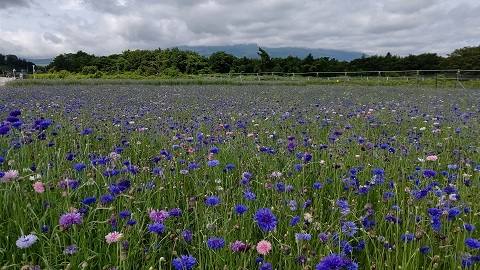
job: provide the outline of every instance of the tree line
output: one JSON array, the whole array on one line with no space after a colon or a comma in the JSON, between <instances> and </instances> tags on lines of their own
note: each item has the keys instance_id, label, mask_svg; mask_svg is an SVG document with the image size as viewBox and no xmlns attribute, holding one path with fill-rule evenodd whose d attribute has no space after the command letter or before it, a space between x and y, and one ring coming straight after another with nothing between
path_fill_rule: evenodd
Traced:
<instances>
[{"instance_id":1,"label":"tree line","mask_svg":"<svg viewBox=\"0 0 480 270\"><path fill-rule=\"evenodd\" d=\"M14 69L19 72L22 70L25 70L25 73L32 72L34 63L26 60L18 58L16 55L8 55L0 54L0 71L4 76L9 72L13 71L13 69Z\"/></svg>"},{"instance_id":2,"label":"tree line","mask_svg":"<svg viewBox=\"0 0 480 270\"><path fill-rule=\"evenodd\" d=\"M304 59L294 56L290 56L283 58L273 58L262 48L258 49L259 58L236 57L223 51L216 52L207 57L191 51L184 51L177 48L146 50L127 50L119 54L114 54L107 56L97 56L81 51L74 53L59 54L45 69L46 73L67 72L87 75L92 74L100 77L104 74L112 75L119 74L133 74L141 76L164 76L175 77L186 75L227 73L262 73L267 72L315 74L317 72L347 72L380 71L421 70L436 70L457 69L480 70L480 46L457 49L445 57L440 56L435 53L427 53L402 57L388 53L384 55L363 56L350 61L340 61L334 58L326 57L314 58L312 54L308 54ZM10 64L20 60L16 57L0 55L0 57ZM26 63L20 63L24 67Z\"/></svg>"}]
</instances>

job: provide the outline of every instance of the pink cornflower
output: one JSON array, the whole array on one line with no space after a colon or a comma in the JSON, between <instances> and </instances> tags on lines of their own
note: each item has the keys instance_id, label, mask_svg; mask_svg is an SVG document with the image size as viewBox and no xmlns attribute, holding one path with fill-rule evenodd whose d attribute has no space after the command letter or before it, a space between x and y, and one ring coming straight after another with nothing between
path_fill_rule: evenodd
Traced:
<instances>
[{"instance_id":1,"label":"pink cornflower","mask_svg":"<svg viewBox=\"0 0 480 270\"><path fill-rule=\"evenodd\" d=\"M435 161L439 158L435 155L431 155L426 157L426 161Z\"/></svg>"},{"instance_id":2,"label":"pink cornflower","mask_svg":"<svg viewBox=\"0 0 480 270\"><path fill-rule=\"evenodd\" d=\"M156 210L152 210L149 215L150 219L151 219L156 222L163 223L169 216L169 212L165 210L159 210L161 211Z\"/></svg>"},{"instance_id":3,"label":"pink cornflower","mask_svg":"<svg viewBox=\"0 0 480 270\"><path fill-rule=\"evenodd\" d=\"M8 170L0 180L3 182L8 182L13 179L17 177L18 177L19 174L17 170Z\"/></svg>"},{"instance_id":4,"label":"pink cornflower","mask_svg":"<svg viewBox=\"0 0 480 270\"><path fill-rule=\"evenodd\" d=\"M43 183L39 181L38 181L34 183L33 186L35 192L40 193L44 193L45 189Z\"/></svg>"},{"instance_id":5,"label":"pink cornflower","mask_svg":"<svg viewBox=\"0 0 480 270\"><path fill-rule=\"evenodd\" d=\"M108 244L120 241L122 238L123 240L123 234L116 231L108 233L105 237L105 239Z\"/></svg>"},{"instance_id":6,"label":"pink cornflower","mask_svg":"<svg viewBox=\"0 0 480 270\"><path fill-rule=\"evenodd\" d=\"M271 251L272 247L271 243L270 242L265 240L261 240L257 245L256 248L257 252L262 255L266 255Z\"/></svg>"}]
</instances>

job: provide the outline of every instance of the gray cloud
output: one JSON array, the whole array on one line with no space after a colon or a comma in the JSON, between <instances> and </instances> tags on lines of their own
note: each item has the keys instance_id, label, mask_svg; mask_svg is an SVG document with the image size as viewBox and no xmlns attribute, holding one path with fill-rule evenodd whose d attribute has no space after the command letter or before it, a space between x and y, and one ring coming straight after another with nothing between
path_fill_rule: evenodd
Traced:
<instances>
[{"instance_id":1,"label":"gray cloud","mask_svg":"<svg viewBox=\"0 0 480 270\"><path fill-rule=\"evenodd\" d=\"M32 0L0 0L0 7L8 9L9 8L16 8L16 7L20 8L31 7L29 6L35 2Z\"/></svg>"},{"instance_id":2,"label":"gray cloud","mask_svg":"<svg viewBox=\"0 0 480 270\"><path fill-rule=\"evenodd\" d=\"M0 35L4 40L21 47L24 54L37 54L36 48L46 47L45 53L53 51L57 54L81 50L96 54L107 54L120 53L124 50L165 48L181 45L228 45L242 43L255 43L265 47L295 46L358 51L370 54L384 54L388 52L399 55L417 54L431 52L445 55L458 48L477 45L480 34L480 3L476 0L403 0L343 0L306 0L302 1L280 0L118 0L45 0L35 2L25 0L8 2L36 8L18 9L18 14L8 11L9 19L2 19L4 12L0 10ZM26 17L30 18L27 24L17 24ZM4 43L0 43L0 53L4 48ZM30 44L39 44L34 48L30 48Z\"/></svg>"},{"instance_id":3,"label":"gray cloud","mask_svg":"<svg viewBox=\"0 0 480 270\"><path fill-rule=\"evenodd\" d=\"M49 32L45 32L43 36L45 39L55 44L59 44L62 43L63 40L57 36Z\"/></svg>"}]
</instances>

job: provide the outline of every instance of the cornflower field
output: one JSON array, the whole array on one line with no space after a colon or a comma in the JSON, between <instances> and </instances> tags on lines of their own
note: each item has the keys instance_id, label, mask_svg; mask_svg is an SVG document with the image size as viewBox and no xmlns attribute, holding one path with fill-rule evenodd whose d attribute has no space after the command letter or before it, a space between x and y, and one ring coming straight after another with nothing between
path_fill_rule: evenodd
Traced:
<instances>
[{"instance_id":1,"label":"cornflower field","mask_svg":"<svg viewBox=\"0 0 480 270\"><path fill-rule=\"evenodd\" d=\"M416 89L398 87L318 86L168 86L124 85L60 86L7 86L0 91L0 172L0 269L370 269L480 269L480 207L478 202L480 166L479 144L480 92L476 90Z\"/></svg>"}]
</instances>

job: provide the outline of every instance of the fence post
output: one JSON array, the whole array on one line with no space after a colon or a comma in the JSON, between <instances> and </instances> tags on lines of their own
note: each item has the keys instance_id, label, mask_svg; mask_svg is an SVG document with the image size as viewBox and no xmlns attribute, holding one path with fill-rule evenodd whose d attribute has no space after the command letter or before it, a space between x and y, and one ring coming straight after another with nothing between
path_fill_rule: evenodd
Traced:
<instances>
[{"instance_id":1,"label":"fence post","mask_svg":"<svg viewBox=\"0 0 480 270\"><path fill-rule=\"evenodd\" d=\"M419 86L418 82L419 84L419 70L417 70L416 79L416 86L417 90Z\"/></svg>"},{"instance_id":2,"label":"fence post","mask_svg":"<svg viewBox=\"0 0 480 270\"><path fill-rule=\"evenodd\" d=\"M438 73L435 73L435 89L438 90Z\"/></svg>"}]
</instances>

